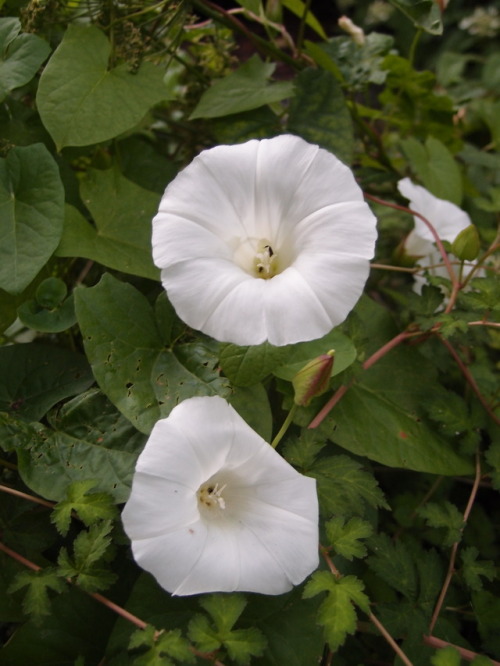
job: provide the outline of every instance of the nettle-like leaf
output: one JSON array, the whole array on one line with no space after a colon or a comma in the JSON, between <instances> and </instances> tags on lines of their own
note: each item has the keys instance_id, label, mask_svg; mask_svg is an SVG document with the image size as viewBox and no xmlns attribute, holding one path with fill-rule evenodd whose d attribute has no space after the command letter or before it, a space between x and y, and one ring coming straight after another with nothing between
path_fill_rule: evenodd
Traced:
<instances>
[{"instance_id":1,"label":"nettle-like leaf","mask_svg":"<svg viewBox=\"0 0 500 666\"><path fill-rule=\"evenodd\" d=\"M416 601L418 594L418 573L409 548L402 540L392 541L387 534L379 534L371 539L370 548L375 553L368 558L368 563L371 569L390 586L399 592L410 601Z\"/></svg>"},{"instance_id":2,"label":"nettle-like leaf","mask_svg":"<svg viewBox=\"0 0 500 666\"><path fill-rule=\"evenodd\" d=\"M63 232L56 254L62 257L85 257L122 272L157 280L160 272L153 264L151 253L151 221L158 208L159 196L142 188L124 177L115 168L106 170L89 170L80 184L81 197L91 214L95 225L93 225L74 207L67 205Z\"/></svg>"},{"instance_id":3,"label":"nettle-like leaf","mask_svg":"<svg viewBox=\"0 0 500 666\"><path fill-rule=\"evenodd\" d=\"M242 347L232 344L225 344L221 346L220 355L220 362L223 372L235 386L250 386L259 382L264 379L277 367L282 365L290 354L291 346L276 347L266 342L260 345Z\"/></svg>"},{"instance_id":4,"label":"nettle-like leaf","mask_svg":"<svg viewBox=\"0 0 500 666\"><path fill-rule=\"evenodd\" d=\"M35 34L21 33L21 24L18 18L11 17L0 19L0 103L4 100L9 92L26 84L33 78L44 61L50 53L50 45Z\"/></svg>"},{"instance_id":5,"label":"nettle-like leaf","mask_svg":"<svg viewBox=\"0 0 500 666\"><path fill-rule=\"evenodd\" d=\"M500 309L500 287L498 279L492 276L480 278L482 277L473 278L470 283L470 290L459 292L457 302L462 308L480 312L498 312Z\"/></svg>"},{"instance_id":6,"label":"nettle-like leaf","mask_svg":"<svg viewBox=\"0 0 500 666\"><path fill-rule=\"evenodd\" d=\"M70 578L83 589L88 592L94 592L107 589L116 581L117 575L104 565L104 561L109 559L110 553L109 549L112 542L110 534L113 527L112 522L108 520L93 525L86 531L82 531L75 540L73 544L73 558L69 555L66 548L61 549L58 560L58 570L61 576Z\"/></svg>"},{"instance_id":7,"label":"nettle-like leaf","mask_svg":"<svg viewBox=\"0 0 500 666\"><path fill-rule=\"evenodd\" d=\"M161 68L144 61L136 73L130 72L126 63L109 69L109 60L111 53L111 44L103 32L95 26L71 24L67 29L62 41L47 64L41 77L37 95L37 105L42 121L54 140L59 151L66 146L85 146L105 141L121 134L135 126L153 106L168 99L170 94L163 81L164 73Z\"/></svg>"},{"instance_id":8,"label":"nettle-like leaf","mask_svg":"<svg viewBox=\"0 0 500 666\"><path fill-rule=\"evenodd\" d=\"M252 656L261 656L266 646L267 642L262 632L254 627L243 629L232 629L246 606L246 600L242 595L233 594L231 595L211 595L200 600L200 604L209 615L210 619L205 615L197 615L189 622L189 637L201 651L208 652L224 647L230 657L238 664L248 664Z\"/></svg>"},{"instance_id":9,"label":"nettle-like leaf","mask_svg":"<svg viewBox=\"0 0 500 666\"><path fill-rule=\"evenodd\" d=\"M447 501L437 503L428 503L418 510L418 515L425 519L429 526L443 530L444 535L443 546L450 546L454 543L460 540L462 530L464 526L463 516L458 510L456 506Z\"/></svg>"},{"instance_id":10,"label":"nettle-like leaf","mask_svg":"<svg viewBox=\"0 0 500 666\"><path fill-rule=\"evenodd\" d=\"M319 607L317 622L324 627L325 638L333 652L345 642L348 634L352 634L356 631L357 615L354 604L369 614L369 600L364 591L364 584L355 576L345 576L338 579L328 572L320 571L315 573L306 585L303 596L307 599L324 592L329 594Z\"/></svg>"},{"instance_id":11,"label":"nettle-like leaf","mask_svg":"<svg viewBox=\"0 0 500 666\"><path fill-rule=\"evenodd\" d=\"M431 658L431 662L433 666L460 666L461 660L460 653L452 646L448 646L444 648L437 650L435 654Z\"/></svg>"},{"instance_id":12,"label":"nettle-like leaf","mask_svg":"<svg viewBox=\"0 0 500 666\"><path fill-rule=\"evenodd\" d=\"M96 485L96 481L92 480L85 481L78 481L69 485L66 495L67 498L58 503L54 508L51 517L52 521L62 535L66 535L70 525L73 510L87 527L101 520L112 519L116 518L117 512L113 499L108 493L102 492L88 493Z\"/></svg>"},{"instance_id":13,"label":"nettle-like leaf","mask_svg":"<svg viewBox=\"0 0 500 666\"><path fill-rule=\"evenodd\" d=\"M332 152L348 165L352 162L354 146L354 137L351 116L341 87L335 76L328 71L309 68L300 73L295 80L295 95L290 104L288 123L288 130L292 133L297 135Z\"/></svg>"},{"instance_id":14,"label":"nettle-like leaf","mask_svg":"<svg viewBox=\"0 0 500 666\"><path fill-rule=\"evenodd\" d=\"M0 288L11 294L18 294L29 285L51 256L59 243L63 226L64 190L57 165L46 147L40 143L32 145L12 148L6 158L0 158L0 207L2 211L0 218Z\"/></svg>"},{"instance_id":15,"label":"nettle-like leaf","mask_svg":"<svg viewBox=\"0 0 500 666\"><path fill-rule=\"evenodd\" d=\"M23 608L26 614L33 616L37 622L47 615L51 613L51 605L49 593L50 590L57 593L61 593L66 589L65 581L61 578L60 574L53 569L47 568L37 571L21 571L9 587L9 592L15 592L27 587L23 601Z\"/></svg>"},{"instance_id":16,"label":"nettle-like leaf","mask_svg":"<svg viewBox=\"0 0 500 666\"><path fill-rule=\"evenodd\" d=\"M321 450L326 446L327 442L323 434L317 430L302 429L299 436L287 439L282 449L282 455L288 462L303 472L307 472L313 464Z\"/></svg>"},{"instance_id":17,"label":"nettle-like leaf","mask_svg":"<svg viewBox=\"0 0 500 666\"><path fill-rule=\"evenodd\" d=\"M340 455L320 459L310 467L308 473L316 479L320 506L325 514L349 514L353 513L357 515L364 513L366 505L377 508L381 507L388 508L384 496L372 474L364 470L361 464L346 456Z\"/></svg>"},{"instance_id":18,"label":"nettle-like leaf","mask_svg":"<svg viewBox=\"0 0 500 666\"><path fill-rule=\"evenodd\" d=\"M142 648L147 648L145 652L134 658L134 666L169 666L174 663L172 659L182 664L188 664L195 663L196 659L190 648L188 641L182 637L181 630L175 629L167 632L163 630L159 631L149 624L145 629L136 631L130 636L129 649Z\"/></svg>"},{"instance_id":19,"label":"nettle-like leaf","mask_svg":"<svg viewBox=\"0 0 500 666\"><path fill-rule=\"evenodd\" d=\"M106 273L95 287L74 290L76 311L83 337L85 349L95 376L102 390L115 405L141 432L149 433L154 423L161 417L167 416L175 405L186 398L198 395L220 395L227 398L230 393L229 380L220 376L217 357L214 351L218 346L209 341L178 344L173 341L167 349L164 338L158 330L153 310L145 297L131 285L117 280Z\"/></svg>"},{"instance_id":20,"label":"nettle-like leaf","mask_svg":"<svg viewBox=\"0 0 500 666\"><path fill-rule=\"evenodd\" d=\"M462 574L468 587L475 591L480 591L483 587L481 576L492 582L497 576L497 568L492 560L478 560L479 551L476 547L472 546L463 549L460 554L462 562Z\"/></svg>"},{"instance_id":21,"label":"nettle-like leaf","mask_svg":"<svg viewBox=\"0 0 500 666\"><path fill-rule=\"evenodd\" d=\"M336 553L351 561L353 557L360 558L365 556L367 552L366 546L360 541L369 537L373 534L373 527L367 522L358 517L354 517L347 521L342 516L337 516L326 523L326 531L328 542Z\"/></svg>"},{"instance_id":22,"label":"nettle-like leaf","mask_svg":"<svg viewBox=\"0 0 500 666\"><path fill-rule=\"evenodd\" d=\"M239 113L277 102L293 95L294 91L293 84L286 82L268 82L276 66L275 64L262 62L258 55L254 55L239 68L224 78L216 81L211 86L202 96L198 104L192 113L189 119L204 118L214 118Z\"/></svg>"}]
</instances>

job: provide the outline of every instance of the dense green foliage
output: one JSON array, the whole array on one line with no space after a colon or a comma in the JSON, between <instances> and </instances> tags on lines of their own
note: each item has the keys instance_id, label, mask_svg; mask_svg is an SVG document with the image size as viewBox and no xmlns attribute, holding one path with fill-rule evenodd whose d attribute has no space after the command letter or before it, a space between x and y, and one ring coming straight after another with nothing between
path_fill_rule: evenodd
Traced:
<instances>
[{"instance_id":1,"label":"dense green foliage","mask_svg":"<svg viewBox=\"0 0 500 666\"><path fill-rule=\"evenodd\" d=\"M301 0L242 0L222 5L206 0L30 0L0 0L0 592L1 664L7 666L161 666L196 663L277 666L400 664L453 666L465 659L479 666L500 662L500 503L499 393L494 359L499 347L498 221L500 210L500 57L494 38L500 33L500 3L433 0L305 2ZM181 323L161 287L151 256L151 221L166 185L202 148L275 136L288 131L329 150L352 167L378 218L377 252L365 293L344 323L320 340L283 347L222 345ZM305 584L282 596L218 594L184 598L170 596L134 564L119 516L129 492L135 462L155 422L188 396L219 395L227 399L256 431L271 442L293 405L293 378L307 362L332 349L336 352L329 390L297 409L278 451L302 473L316 478L321 512L321 565ZM457 285L442 277L430 278L419 296L412 288L415 268L401 247L413 223L396 183L405 175L468 212L479 234L454 242L452 261L478 261L476 272ZM363 44L338 28L337 19L345 12L365 31Z\"/></svg>"}]
</instances>

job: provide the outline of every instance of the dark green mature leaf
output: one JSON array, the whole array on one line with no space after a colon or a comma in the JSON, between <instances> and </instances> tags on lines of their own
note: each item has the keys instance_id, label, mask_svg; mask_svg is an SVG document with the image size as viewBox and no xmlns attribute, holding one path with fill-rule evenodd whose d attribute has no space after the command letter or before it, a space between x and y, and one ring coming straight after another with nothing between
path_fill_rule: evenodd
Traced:
<instances>
[{"instance_id":1,"label":"dark green mature leaf","mask_svg":"<svg viewBox=\"0 0 500 666\"><path fill-rule=\"evenodd\" d=\"M291 439L287 439L283 447L282 452L283 457L291 464L298 468L303 472L307 472L314 462L321 450L326 446L326 442L325 438L322 434L315 430L302 429L300 435Z\"/></svg>"},{"instance_id":2,"label":"dark green mature leaf","mask_svg":"<svg viewBox=\"0 0 500 666\"><path fill-rule=\"evenodd\" d=\"M368 563L371 569L390 586L399 592L410 601L415 601L418 597L418 574L410 549L404 542L391 540L387 534L379 534L371 539L370 547L374 554L368 558Z\"/></svg>"},{"instance_id":3,"label":"dark green mature leaf","mask_svg":"<svg viewBox=\"0 0 500 666\"><path fill-rule=\"evenodd\" d=\"M228 397L228 401L236 410L245 421L267 442L271 442L272 438L273 417L267 392L262 384L254 384L253 386L247 387L234 387L232 393Z\"/></svg>"},{"instance_id":4,"label":"dark green mature leaf","mask_svg":"<svg viewBox=\"0 0 500 666\"><path fill-rule=\"evenodd\" d=\"M288 130L293 133L332 152L340 159L347 164L352 163L354 144L354 138L351 117L340 85L336 79L330 72L310 68L303 71L297 76L295 86L295 97L291 100L288 123Z\"/></svg>"},{"instance_id":5,"label":"dark green mature leaf","mask_svg":"<svg viewBox=\"0 0 500 666\"><path fill-rule=\"evenodd\" d=\"M199 395L221 395L226 398L230 392L228 380L220 377L216 357L208 343L198 342L174 345L166 349L158 331L153 311L147 300L133 287L105 274L97 286L89 289L79 289L75 291L76 312L83 336L85 348L95 376L103 391L122 413L142 432L149 433L154 423L162 416L166 416L178 402L188 397Z\"/></svg>"},{"instance_id":6,"label":"dark green mature leaf","mask_svg":"<svg viewBox=\"0 0 500 666\"><path fill-rule=\"evenodd\" d=\"M204 93L190 117L191 120L197 118L214 118L243 112L282 100L293 95L293 86L290 82L268 83L275 68L274 64L262 62L257 55L253 55L250 59L234 72L222 79L215 81L211 87Z\"/></svg>"},{"instance_id":7,"label":"dark green mature leaf","mask_svg":"<svg viewBox=\"0 0 500 666\"><path fill-rule=\"evenodd\" d=\"M35 421L41 419L51 407L61 400L86 390L94 381L85 358L81 355L63 348L36 343L0 347L0 411L8 411L25 419Z\"/></svg>"},{"instance_id":8,"label":"dark green mature leaf","mask_svg":"<svg viewBox=\"0 0 500 666\"><path fill-rule=\"evenodd\" d=\"M87 527L101 520L112 519L117 516L117 511L112 498L108 493L100 492L88 493L96 484L95 480L74 481L67 489L66 498L60 502L54 507L51 518L52 521L62 535L66 535L69 529L73 510Z\"/></svg>"},{"instance_id":9,"label":"dark green mature leaf","mask_svg":"<svg viewBox=\"0 0 500 666\"><path fill-rule=\"evenodd\" d=\"M49 61L41 77L37 95L37 104L42 121L54 140L58 150L66 146L84 146L108 140L130 129L140 121L151 107L169 98L169 92L163 81L164 73L161 68L144 61L136 73L130 73L127 64L121 64L113 68L109 68L111 45L104 33L95 26L70 24L61 43Z\"/></svg>"},{"instance_id":10,"label":"dark green mature leaf","mask_svg":"<svg viewBox=\"0 0 500 666\"><path fill-rule=\"evenodd\" d=\"M356 454L392 467L399 467L438 474L448 475L473 473L473 465L471 460L458 454L453 442L441 436L427 422L420 406L430 383L434 384L436 395L439 391L436 367L413 349L406 347L395 349L364 373L357 384L350 389L335 408L335 419L336 429L331 438L339 445Z\"/></svg>"},{"instance_id":11,"label":"dark green mature leaf","mask_svg":"<svg viewBox=\"0 0 500 666\"><path fill-rule=\"evenodd\" d=\"M419 28L433 35L441 35L443 31L443 27L440 8L438 4L432 0L389 0L390 3L402 11L413 23L416 28Z\"/></svg>"},{"instance_id":12,"label":"dark green mature leaf","mask_svg":"<svg viewBox=\"0 0 500 666\"><path fill-rule=\"evenodd\" d=\"M56 416L50 415L50 422L54 430L37 423L27 423L4 414L0 416L0 432L3 446L11 450L17 450L20 475L32 490L49 499L59 501L65 501L68 485L76 481L95 480L96 491L104 491L114 496L116 502L123 502L128 498L132 476L138 454L143 446L145 438L98 391L90 391L79 396L65 405Z\"/></svg>"},{"instance_id":13,"label":"dark green mature leaf","mask_svg":"<svg viewBox=\"0 0 500 666\"><path fill-rule=\"evenodd\" d=\"M429 502L418 510L418 515L424 518L429 526L436 528L441 528L445 534L443 541L443 546L450 546L454 543L460 540L461 532L464 526L463 516L458 510L456 506L447 501L438 503Z\"/></svg>"},{"instance_id":14,"label":"dark green mature leaf","mask_svg":"<svg viewBox=\"0 0 500 666\"><path fill-rule=\"evenodd\" d=\"M0 287L9 293L14 294L21 292L35 277L51 256L58 244L62 233L64 196L64 191L56 163L43 144L34 144L29 146L12 148L5 159L0 159Z\"/></svg>"},{"instance_id":15,"label":"dark green mature leaf","mask_svg":"<svg viewBox=\"0 0 500 666\"><path fill-rule=\"evenodd\" d=\"M367 522L358 517L354 517L347 521L342 516L338 516L326 522L326 530L328 542L333 548L336 553L351 561L353 557L360 558L365 556L367 551L365 545L359 540L369 538L373 533L373 527Z\"/></svg>"},{"instance_id":16,"label":"dark green mature leaf","mask_svg":"<svg viewBox=\"0 0 500 666\"><path fill-rule=\"evenodd\" d=\"M125 178L115 169L88 171L80 187L81 196L92 216L95 226L89 223L78 210L71 206L66 206L66 215L63 233L56 254L63 257L85 257L122 272L158 280L160 271L154 266L151 255L151 221L158 208L159 196L142 188Z\"/></svg>"},{"instance_id":17,"label":"dark green mature leaf","mask_svg":"<svg viewBox=\"0 0 500 666\"><path fill-rule=\"evenodd\" d=\"M317 479L317 486L320 506L325 514L363 514L367 505L373 507L387 507L383 494L372 474L364 470L361 464L344 455L339 455L320 459L310 467L307 473Z\"/></svg>"},{"instance_id":18,"label":"dark green mature leaf","mask_svg":"<svg viewBox=\"0 0 500 666\"><path fill-rule=\"evenodd\" d=\"M49 590L59 593L63 592L66 586L64 581L59 574L52 569L43 569L38 571L23 571L18 574L9 589L9 592L14 592L26 587L27 589L23 602L23 609L27 615L32 615L38 622L43 617L49 614L51 609L51 605L49 595Z\"/></svg>"},{"instance_id":19,"label":"dark green mature leaf","mask_svg":"<svg viewBox=\"0 0 500 666\"><path fill-rule=\"evenodd\" d=\"M256 628L242 629L232 629L246 606L246 600L242 595L234 594L232 595L213 595L201 599L200 603L210 616L214 624L204 615L196 615L189 624L189 637L197 645L200 650L208 652L215 650L222 646L226 649L230 657L240 664L248 664L251 656L261 656L266 645L266 640L262 633Z\"/></svg>"},{"instance_id":20,"label":"dark green mature leaf","mask_svg":"<svg viewBox=\"0 0 500 666\"><path fill-rule=\"evenodd\" d=\"M462 574L467 585L474 591L480 591L483 587L481 576L492 582L497 576L497 569L494 562L490 560L478 560L479 551L476 547L472 546L463 549L460 554L462 562Z\"/></svg>"},{"instance_id":21,"label":"dark green mature leaf","mask_svg":"<svg viewBox=\"0 0 500 666\"><path fill-rule=\"evenodd\" d=\"M463 195L462 178L460 170L457 163L448 149L439 139L429 136L423 144L413 137L406 139L401 142L403 150L407 157L412 169L420 179L425 187L438 198L450 201L458 206L461 204Z\"/></svg>"},{"instance_id":22,"label":"dark green mature leaf","mask_svg":"<svg viewBox=\"0 0 500 666\"><path fill-rule=\"evenodd\" d=\"M276 347L266 342L258 346L242 347L232 344L223 344L220 351L220 364L225 375L237 386L250 386L257 383L265 378L278 366L282 365L292 351L290 346Z\"/></svg>"},{"instance_id":23,"label":"dark green mature leaf","mask_svg":"<svg viewBox=\"0 0 500 666\"><path fill-rule=\"evenodd\" d=\"M21 32L21 23L16 17L0 18L0 103L4 100L9 92L28 83L35 75L39 68L50 53L50 46L42 39L35 35Z\"/></svg>"},{"instance_id":24,"label":"dark green mature leaf","mask_svg":"<svg viewBox=\"0 0 500 666\"><path fill-rule=\"evenodd\" d=\"M61 549L58 561L60 575L71 578L84 590L88 592L94 592L107 589L116 581L117 575L103 565L102 561L105 557L112 541L110 534L113 526L111 521L104 521L99 524L91 526L88 531L81 531L73 543L73 557L71 558L65 548Z\"/></svg>"},{"instance_id":25,"label":"dark green mature leaf","mask_svg":"<svg viewBox=\"0 0 500 666\"><path fill-rule=\"evenodd\" d=\"M352 634L356 631L357 616L354 603L369 614L369 599L363 591L364 587L363 583L354 576L345 576L339 579L335 578L330 572L320 571L314 573L305 588L303 597L307 599L323 592L328 592L328 595L319 608L318 617L318 623L323 626L325 637L332 651L336 651L345 641L348 634Z\"/></svg>"}]
</instances>

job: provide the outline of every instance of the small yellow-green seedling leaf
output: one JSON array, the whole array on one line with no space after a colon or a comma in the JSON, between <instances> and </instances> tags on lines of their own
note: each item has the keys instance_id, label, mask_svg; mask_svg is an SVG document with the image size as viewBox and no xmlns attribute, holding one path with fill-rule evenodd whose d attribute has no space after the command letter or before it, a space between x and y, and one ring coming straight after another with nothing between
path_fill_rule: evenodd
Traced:
<instances>
[{"instance_id":1,"label":"small yellow-green seedling leaf","mask_svg":"<svg viewBox=\"0 0 500 666\"><path fill-rule=\"evenodd\" d=\"M14 592L27 587L23 601L23 608L26 614L33 616L35 621L37 622L50 613L50 605L49 590L59 593L63 592L65 588L65 584L63 580L54 569L46 569L38 571L23 571L18 574L12 583L9 588L9 592Z\"/></svg>"},{"instance_id":2,"label":"small yellow-green seedling leaf","mask_svg":"<svg viewBox=\"0 0 500 666\"><path fill-rule=\"evenodd\" d=\"M365 556L367 552L366 546L360 540L370 537L373 532L372 526L367 522L358 517L354 517L346 523L343 517L338 516L330 520L326 525L326 531L329 545L331 545L335 552L351 561L355 557L360 558Z\"/></svg>"},{"instance_id":3,"label":"small yellow-green seedling leaf","mask_svg":"<svg viewBox=\"0 0 500 666\"><path fill-rule=\"evenodd\" d=\"M448 646L444 648L437 651L431 658L431 662L433 666L460 666L461 660L460 653L452 646Z\"/></svg>"},{"instance_id":4,"label":"small yellow-green seedling leaf","mask_svg":"<svg viewBox=\"0 0 500 666\"><path fill-rule=\"evenodd\" d=\"M163 630L157 631L154 626L149 625L143 630L139 630L133 633L130 638L129 649L140 648L144 647L147 650L135 658L133 662L134 666L169 666L174 663L171 658L183 664L190 664L195 662L195 658L190 649L188 641L182 637L181 631L177 629L167 632Z\"/></svg>"}]
</instances>

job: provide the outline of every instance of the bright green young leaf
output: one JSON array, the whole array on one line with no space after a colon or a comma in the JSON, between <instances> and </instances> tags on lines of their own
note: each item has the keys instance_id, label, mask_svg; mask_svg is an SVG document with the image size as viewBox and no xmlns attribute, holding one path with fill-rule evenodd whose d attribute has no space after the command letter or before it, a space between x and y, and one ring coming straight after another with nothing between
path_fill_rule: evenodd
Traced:
<instances>
[{"instance_id":1,"label":"bright green young leaf","mask_svg":"<svg viewBox=\"0 0 500 666\"><path fill-rule=\"evenodd\" d=\"M354 138L351 117L340 85L335 77L330 72L309 68L300 73L295 80L295 95L290 104L288 123L288 131L324 148L335 154L341 160L348 165L352 162L354 145Z\"/></svg>"},{"instance_id":2,"label":"bright green young leaf","mask_svg":"<svg viewBox=\"0 0 500 666\"><path fill-rule=\"evenodd\" d=\"M107 493L101 492L89 492L96 484L95 480L75 481L67 488L66 499L57 504L54 508L51 517L52 521L63 536L67 534L70 524L73 510L87 527L101 520L114 519L117 515L117 511L111 496Z\"/></svg>"},{"instance_id":3,"label":"bright green young leaf","mask_svg":"<svg viewBox=\"0 0 500 666\"><path fill-rule=\"evenodd\" d=\"M76 289L75 294L76 312L83 336L85 348L95 376L102 390L123 414L142 432L148 433L160 416L166 416L177 403L186 398L196 395L221 395L226 398L230 392L228 380L220 377L217 357L208 343L195 342L175 345L166 349L158 330L153 311L146 298L130 284L120 282L106 273L95 287L88 289Z\"/></svg>"},{"instance_id":4,"label":"bright green young leaf","mask_svg":"<svg viewBox=\"0 0 500 666\"><path fill-rule=\"evenodd\" d=\"M104 33L95 26L70 24L61 43L50 59L41 77L37 95L37 105L42 121L54 140L59 151L66 146L85 146L105 141L121 134L135 126L153 106L168 99L169 92L163 81L164 73L161 68L144 61L136 73L132 73L125 63L109 69L111 45Z\"/></svg>"},{"instance_id":5,"label":"bright green young leaf","mask_svg":"<svg viewBox=\"0 0 500 666\"><path fill-rule=\"evenodd\" d=\"M125 178L115 169L88 171L80 187L81 197L93 217L95 226L89 223L78 210L67 204L65 222L62 237L56 253L59 257L85 257L122 272L158 280L160 271L153 264L151 253L151 221L158 208L159 196L142 188Z\"/></svg>"},{"instance_id":6,"label":"bright green young leaf","mask_svg":"<svg viewBox=\"0 0 500 666\"><path fill-rule=\"evenodd\" d=\"M447 501L439 503L430 502L421 507L418 511L418 515L425 519L428 525L435 528L441 529L445 534L443 542L443 546L450 546L454 543L460 540L462 528L464 527L463 516L458 510L456 506Z\"/></svg>"},{"instance_id":7,"label":"bright green young leaf","mask_svg":"<svg viewBox=\"0 0 500 666\"><path fill-rule=\"evenodd\" d=\"M363 590L365 585L355 576L345 576L339 579L335 578L331 573L324 571L314 573L311 579L306 585L303 595L306 599L326 591L328 595L319 608L318 617L318 623L323 626L325 637L331 650L335 651L345 642L347 635L355 633L357 621L357 615L354 605L358 606L365 612L369 613L369 600Z\"/></svg>"},{"instance_id":8,"label":"bright green young leaf","mask_svg":"<svg viewBox=\"0 0 500 666\"><path fill-rule=\"evenodd\" d=\"M240 594L225 595L221 594L218 595L214 594L200 599L200 604L213 620L218 631L227 632L231 630L243 612L247 604L245 597Z\"/></svg>"},{"instance_id":9,"label":"bright green young leaf","mask_svg":"<svg viewBox=\"0 0 500 666\"><path fill-rule=\"evenodd\" d=\"M353 557L360 558L365 556L367 551L365 545L360 541L369 537L373 534L373 527L367 522L358 517L354 517L347 521L342 516L337 516L326 523L326 530L328 541L336 553L351 561Z\"/></svg>"},{"instance_id":10,"label":"bright green young leaf","mask_svg":"<svg viewBox=\"0 0 500 666\"><path fill-rule=\"evenodd\" d=\"M108 553L112 540L109 534L112 529L112 521L104 521L99 524L93 525L86 531L80 532L73 544L73 557L70 557L66 549L61 549L58 560L58 570L61 576L70 578L84 590L88 592L94 592L107 589L115 582L118 576L103 564L103 558L107 559Z\"/></svg>"},{"instance_id":11,"label":"bright green young leaf","mask_svg":"<svg viewBox=\"0 0 500 666\"><path fill-rule=\"evenodd\" d=\"M478 560L479 551L476 547L471 546L461 550L460 554L462 562L462 573L468 587L475 591L480 591L483 587L481 576L492 582L497 576L497 568L492 560Z\"/></svg>"},{"instance_id":12,"label":"bright green young leaf","mask_svg":"<svg viewBox=\"0 0 500 666\"><path fill-rule=\"evenodd\" d=\"M133 662L135 666L167 666L174 663L168 658L171 657L183 664L190 664L196 661L194 654L190 650L188 641L183 638L180 630L174 630L166 632L165 630L157 631L153 626L149 625L143 630L138 630L131 635L129 645L129 649L146 647L147 651L135 658Z\"/></svg>"},{"instance_id":13,"label":"bright green young leaf","mask_svg":"<svg viewBox=\"0 0 500 666\"><path fill-rule=\"evenodd\" d=\"M452 646L448 646L444 648L437 650L433 657L431 657L431 662L433 666L460 666L461 660L460 653Z\"/></svg>"},{"instance_id":14,"label":"bright green young leaf","mask_svg":"<svg viewBox=\"0 0 500 666\"><path fill-rule=\"evenodd\" d=\"M284 7L301 19L306 11L307 11L305 23L323 39L327 39L327 36L318 20L302 0L281 0Z\"/></svg>"},{"instance_id":15,"label":"bright green young leaf","mask_svg":"<svg viewBox=\"0 0 500 666\"><path fill-rule=\"evenodd\" d=\"M45 616L49 615L51 610L51 604L49 594L49 590L59 593L63 592L66 586L64 581L59 574L52 569L47 569L36 571L21 571L9 587L9 592L15 592L23 588L27 588L23 602L23 608L26 614L33 615L38 622Z\"/></svg>"},{"instance_id":16,"label":"bright green young leaf","mask_svg":"<svg viewBox=\"0 0 500 666\"><path fill-rule=\"evenodd\" d=\"M347 456L341 455L321 458L309 469L308 474L317 479L317 486L320 506L325 514L363 514L367 505L373 507L387 507L383 494L372 474L362 468L361 464Z\"/></svg>"},{"instance_id":17,"label":"bright green young leaf","mask_svg":"<svg viewBox=\"0 0 500 666\"><path fill-rule=\"evenodd\" d=\"M94 381L85 357L64 348L38 343L29 343L20 345L5 346L0 348L0 411L6 411L25 419L35 421L41 419L51 407L61 400L86 390Z\"/></svg>"},{"instance_id":18,"label":"bright green young leaf","mask_svg":"<svg viewBox=\"0 0 500 666\"><path fill-rule=\"evenodd\" d=\"M211 87L203 94L198 104L189 119L202 118L214 118L239 113L277 102L293 95L293 85L288 82L269 83L269 80L275 69L275 65L263 63L258 56L254 55L238 69L222 79L215 81Z\"/></svg>"},{"instance_id":19,"label":"bright green young leaf","mask_svg":"<svg viewBox=\"0 0 500 666\"><path fill-rule=\"evenodd\" d=\"M44 61L50 53L50 45L35 34L21 33L21 23L16 17L0 18L0 103L4 100L9 92L28 83L33 78Z\"/></svg>"},{"instance_id":20,"label":"bright green young leaf","mask_svg":"<svg viewBox=\"0 0 500 666\"><path fill-rule=\"evenodd\" d=\"M19 293L32 281L54 252L61 237L63 221L64 191L56 163L43 144L34 144L29 146L12 148L6 158L0 158L0 287L11 294Z\"/></svg>"},{"instance_id":21,"label":"bright green young leaf","mask_svg":"<svg viewBox=\"0 0 500 666\"><path fill-rule=\"evenodd\" d=\"M433 35L441 35L443 31L443 26L441 18L441 11L438 3L433 0L389 0L389 2L405 14L412 22L416 28L419 28Z\"/></svg>"},{"instance_id":22,"label":"bright green young leaf","mask_svg":"<svg viewBox=\"0 0 500 666\"><path fill-rule=\"evenodd\" d=\"M405 139L401 142L403 150L407 157L411 168L416 174L427 189L438 198L447 200L459 206L461 205L463 196L462 176L458 164L448 149L439 139L429 136L423 144L413 137Z\"/></svg>"},{"instance_id":23,"label":"bright green young leaf","mask_svg":"<svg viewBox=\"0 0 500 666\"><path fill-rule=\"evenodd\" d=\"M49 277L41 282L36 291L35 298L24 302L18 309L18 315L20 320L25 326L41 332L55 333L63 331L76 324L73 297L66 298L68 288L62 279L54 277Z\"/></svg>"},{"instance_id":24,"label":"bright green young leaf","mask_svg":"<svg viewBox=\"0 0 500 666\"><path fill-rule=\"evenodd\" d=\"M242 347L232 344L222 345L220 353L220 362L223 372L235 386L250 386L257 383L267 377L277 366L281 366L286 359L290 356L291 350L290 346L276 347L266 342L262 344L248 347Z\"/></svg>"}]
</instances>

